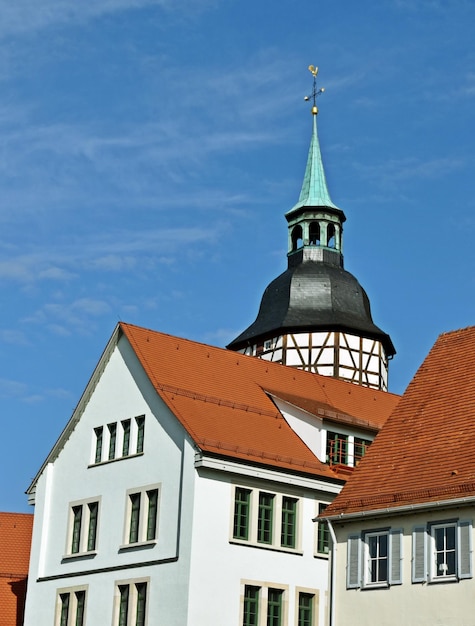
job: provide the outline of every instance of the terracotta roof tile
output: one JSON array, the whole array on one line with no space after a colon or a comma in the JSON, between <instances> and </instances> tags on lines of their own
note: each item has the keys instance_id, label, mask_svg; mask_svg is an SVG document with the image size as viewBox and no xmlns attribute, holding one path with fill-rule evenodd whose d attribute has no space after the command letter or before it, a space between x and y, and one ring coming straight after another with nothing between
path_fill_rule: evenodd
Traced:
<instances>
[{"instance_id":1,"label":"terracotta roof tile","mask_svg":"<svg viewBox=\"0 0 475 626\"><path fill-rule=\"evenodd\" d=\"M270 394L292 401L296 405L317 415L318 408L331 412L337 420L339 415L359 421L376 430L382 425L398 401L399 396L377 391L269 362L230 351L121 323L120 328L127 337L155 388L186 429L194 441L202 450L212 454L336 479L339 475L320 462L290 427L275 406Z\"/></svg>"},{"instance_id":2,"label":"terracotta roof tile","mask_svg":"<svg viewBox=\"0 0 475 626\"><path fill-rule=\"evenodd\" d=\"M377 436L369 451L339 495L327 509L324 515L336 515L444 500L475 496L475 355L475 326L441 335L422 364L393 413Z\"/></svg>"},{"instance_id":3,"label":"terracotta roof tile","mask_svg":"<svg viewBox=\"0 0 475 626\"><path fill-rule=\"evenodd\" d=\"M33 515L28 514L0 512L0 592L1 622L2 626L15 626L23 622L23 613L26 588L26 582L28 571L33 519Z\"/></svg>"}]
</instances>

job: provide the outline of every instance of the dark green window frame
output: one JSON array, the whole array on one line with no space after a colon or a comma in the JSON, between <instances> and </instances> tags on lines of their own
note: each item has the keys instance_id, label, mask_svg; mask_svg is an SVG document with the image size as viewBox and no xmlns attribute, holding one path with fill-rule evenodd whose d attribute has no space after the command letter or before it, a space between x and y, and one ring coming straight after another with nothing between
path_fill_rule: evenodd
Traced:
<instances>
[{"instance_id":1,"label":"dark green window frame","mask_svg":"<svg viewBox=\"0 0 475 626\"><path fill-rule=\"evenodd\" d=\"M137 426L137 440L136 453L138 454L143 452L144 448L144 434L145 420L145 416L140 416L135 418Z\"/></svg>"},{"instance_id":2,"label":"dark green window frame","mask_svg":"<svg viewBox=\"0 0 475 626\"><path fill-rule=\"evenodd\" d=\"M296 546L297 510L297 506L298 500L295 498L283 496L282 501L282 513L281 536L281 546L294 549Z\"/></svg>"},{"instance_id":3,"label":"dark green window frame","mask_svg":"<svg viewBox=\"0 0 475 626\"><path fill-rule=\"evenodd\" d=\"M354 437L354 465L357 466L359 462L364 456L371 442L370 440L362 439L364 438Z\"/></svg>"},{"instance_id":4,"label":"dark green window frame","mask_svg":"<svg viewBox=\"0 0 475 626\"><path fill-rule=\"evenodd\" d=\"M84 622L85 608L85 598L86 594L84 590L75 592L76 600L76 617L75 626L83 626Z\"/></svg>"},{"instance_id":5,"label":"dark green window frame","mask_svg":"<svg viewBox=\"0 0 475 626\"><path fill-rule=\"evenodd\" d=\"M136 619L135 626L145 626L146 610L147 588L147 583L143 582L141 583L136 583L137 601Z\"/></svg>"},{"instance_id":6,"label":"dark green window frame","mask_svg":"<svg viewBox=\"0 0 475 626\"><path fill-rule=\"evenodd\" d=\"M235 487L234 515L233 526L233 536L235 539L248 540L249 536L250 507L251 495L251 490L239 487Z\"/></svg>"},{"instance_id":7,"label":"dark green window frame","mask_svg":"<svg viewBox=\"0 0 475 626\"><path fill-rule=\"evenodd\" d=\"M99 506L98 502L92 502L88 504L89 514L89 523L87 543L87 550L91 551L95 550L96 546L97 533L98 511Z\"/></svg>"},{"instance_id":8,"label":"dark green window frame","mask_svg":"<svg viewBox=\"0 0 475 626\"><path fill-rule=\"evenodd\" d=\"M119 593L120 597L119 606L119 613L118 626L127 626L130 590L129 585L119 585Z\"/></svg>"},{"instance_id":9,"label":"dark green window frame","mask_svg":"<svg viewBox=\"0 0 475 626\"><path fill-rule=\"evenodd\" d=\"M95 462L96 464L101 462L102 460L103 434L103 428L102 426L94 429L95 434L96 438L95 457Z\"/></svg>"},{"instance_id":10,"label":"dark green window frame","mask_svg":"<svg viewBox=\"0 0 475 626\"><path fill-rule=\"evenodd\" d=\"M108 424L109 436L109 443L108 460L112 460L115 458L116 452L117 430L117 424L115 423Z\"/></svg>"},{"instance_id":11,"label":"dark green window frame","mask_svg":"<svg viewBox=\"0 0 475 626\"><path fill-rule=\"evenodd\" d=\"M314 594L300 592L298 600L298 619L297 626L313 626L314 600Z\"/></svg>"},{"instance_id":12,"label":"dark green window frame","mask_svg":"<svg viewBox=\"0 0 475 626\"><path fill-rule=\"evenodd\" d=\"M156 539L157 518L158 514L158 489L155 489L147 491L148 504L147 525L146 540L149 541Z\"/></svg>"},{"instance_id":13,"label":"dark green window frame","mask_svg":"<svg viewBox=\"0 0 475 626\"><path fill-rule=\"evenodd\" d=\"M246 585L244 591L243 616L243 626L258 626L259 612L259 605L260 587L250 585Z\"/></svg>"},{"instance_id":14,"label":"dark green window frame","mask_svg":"<svg viewBox=\"0 0 475 626\"><path fill-rule=\"evenodd\" d=\"M268 591L267 614L267 626L282 626L282 608L283 590L279 589L269 588Z\"/></svg>"},{"instance_id":15,"label":"dark green window frame","mask_svg":"<svg viewBox=\"0 0 475 626\"><path fill-rule=\"evenodd\" d=\"M326 461L331 465L349 465L348 444L349 439L348 435L343 435L343 434L331 431L327 431Z\"/></svg>"},{"instance_id":16,"label":"dark green window frame","mask_svg":"<svg viewBox=\"0 0 475 626\"><path fill-rule=\"evenodd\" d=\"M317 552L321 554L329 554L329 532L328 523L323 520L318 520L317 525ZM319 514L323 512L327 508L328 504L324 503L319 503Z\"/></svg>"},{"instance_id":17,"label":"dark green window frame","mask_svg":"<svg viewBox=\"0 0 475 626\"><path fill-rule=\"evenodd\" d=\"M274 506L274 494L263 492L259 492L258 521L257 541L260 543L272 544L273 540L273 528Z\"/></svg>"},{"instance_id":18,"label":"dark green window frame","mask_svg":"<svg viewBox=\"0 0 475 626\"><path fill-rule=\"evenodd\" d=\"M61 607L60 618L60 626L68 626L69 616L70 593L66 593L64 594L60 594Z\"/></svg>"},{"instance_id":19,"label":"dark green window frame","mask_svg":"<svg viewBox=\"0 0 475 626\"><path fill-rule=\"evenodd\" d=\"M77 506L73 506L72 510L73 516L72 530L71 549L71 553L75 554L79 553L80 549L81 530L82 524L82 518L83 508L81 504Z\"/></svg>"},{"instance_id":20,"label":"dark green window frame","mask_svg":"<svg viewBox=\"0 0 475 626\"><path fill-rule=\"evenodd\" d=\"M131 424L131 420L127 419L122 421L123 435L122 456L128 456L130 451L130 444Z\"/></svg>"},{"instance_id":21,"label":"dark green window frame","mask_svg":"<svg viewBox=\"0 0 475 626\"><path fill-rule=\"evenodd\" d=\"M129 539L129 543L137 543L139 540L139 526L140 516L141 494L140 492L132 494L129 495L130 503L130 516Z\"/></svg>"}]
</instances>

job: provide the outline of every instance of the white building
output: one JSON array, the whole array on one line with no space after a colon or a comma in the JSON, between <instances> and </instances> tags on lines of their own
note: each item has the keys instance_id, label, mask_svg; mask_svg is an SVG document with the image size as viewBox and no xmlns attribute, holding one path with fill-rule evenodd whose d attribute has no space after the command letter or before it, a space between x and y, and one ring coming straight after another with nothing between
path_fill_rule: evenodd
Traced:
<instances>
[{"instance_id":1,"label":"white building","mask_svg":"<svg viewBox=\"0 0 475 626\"><path fill-rule=\"evenodd\" d=\"M28 490L35 512L25 626L266 626L314 626L325 623L328 574L326 526L316 527L312 520L340 491L350 467L355 464L398 401L397 396L121 323L115 330L71 418Z\"/></svg>"}]
</instances>

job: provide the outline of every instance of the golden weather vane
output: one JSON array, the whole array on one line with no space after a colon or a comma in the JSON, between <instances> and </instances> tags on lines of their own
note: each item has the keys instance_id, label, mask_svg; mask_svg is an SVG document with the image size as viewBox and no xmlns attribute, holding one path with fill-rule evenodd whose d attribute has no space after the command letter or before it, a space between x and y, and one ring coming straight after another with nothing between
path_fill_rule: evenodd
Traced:
<instances>
[{"instance_id":1,"label":"golden weather vane","mask_svg":"<svg viewBox=\"0 0 475 626\"><path fill-rule=\"evenodd\" d=\"M313 88L312 92L309 96L305 96L304 99L306 101L313 100L312 113L313 115L317 115L318 111L316 104L316 98L326 90L323 88L318 89L316 79L318 72L319 68L313 65L309 65L308 69L312 73L313 77Z\"/></svg>"}]
</instances>

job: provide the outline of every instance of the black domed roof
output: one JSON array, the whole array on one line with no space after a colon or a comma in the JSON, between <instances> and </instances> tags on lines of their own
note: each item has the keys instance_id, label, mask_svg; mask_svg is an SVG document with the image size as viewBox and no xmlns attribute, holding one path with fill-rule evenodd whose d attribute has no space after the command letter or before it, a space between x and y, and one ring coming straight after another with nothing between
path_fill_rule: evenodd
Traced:
<instances>
[{"instance_id":1,"label":"black domed roof","mask_svg":"<svg viewBox=\"0 0 475 626\"><path fill-rule=\"evenodd\" d=\"M263 295L258 315L254 323L229 344L228 348L238 350L248 345L257 343L257 339L266 339L285 333L306 331L311 332L339 330L381 341L388 356L394 355L395 351L391 338L373 323L368 296L355 277L340 266L308 260L293 265L269 284Z\"/></svg>"}]
</instances>

